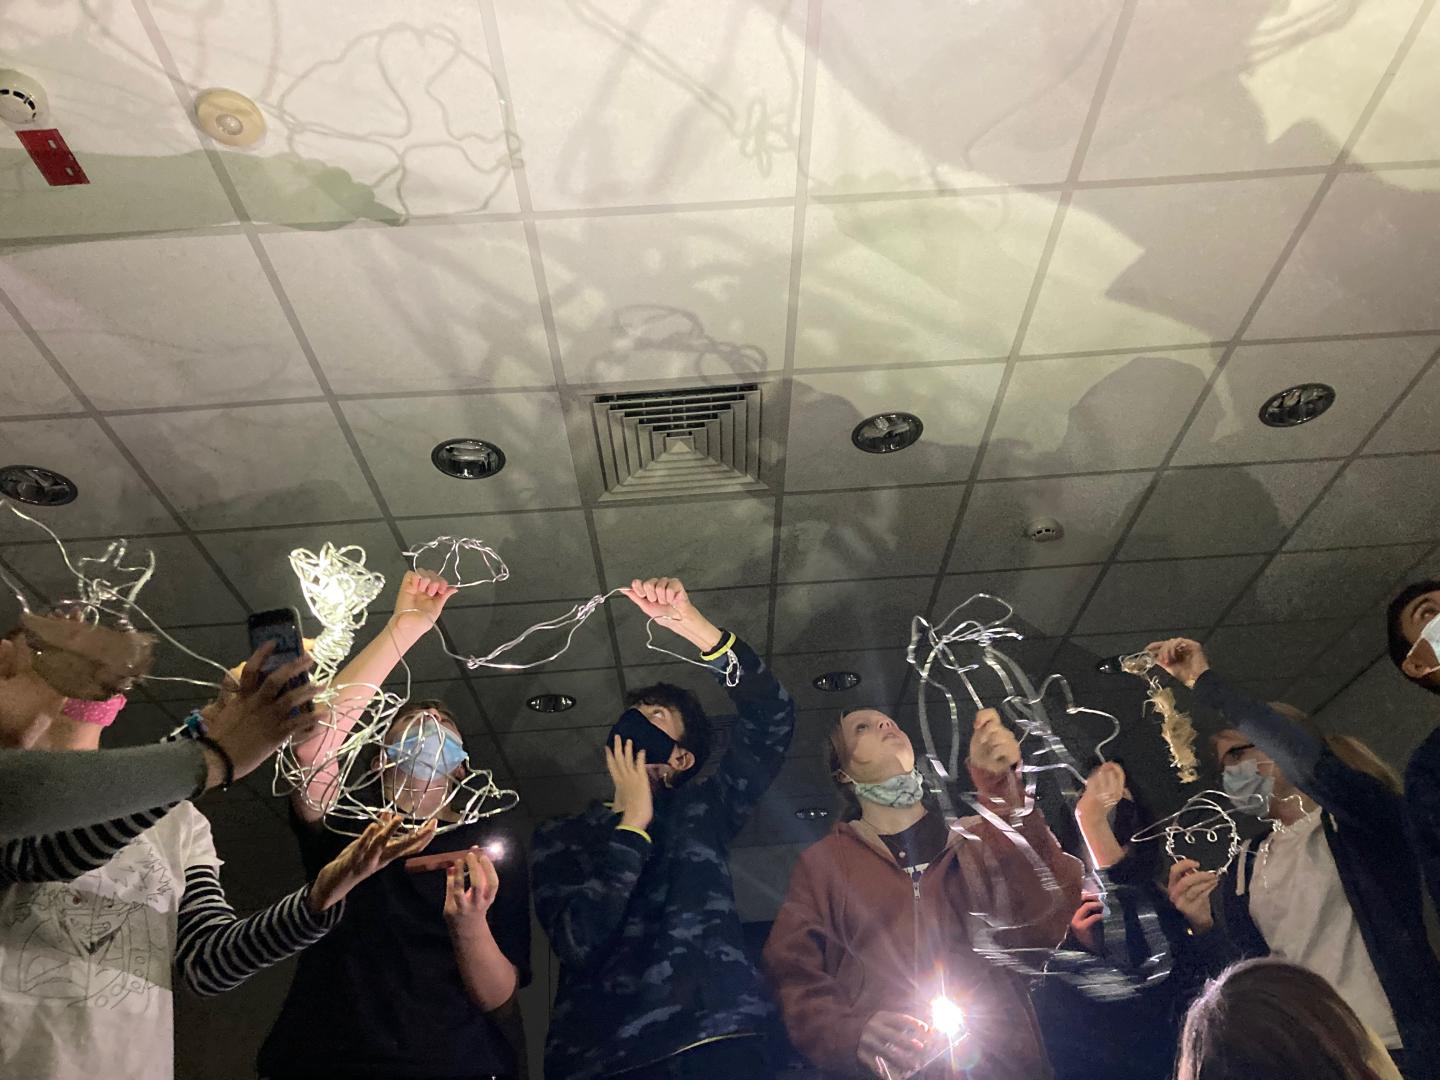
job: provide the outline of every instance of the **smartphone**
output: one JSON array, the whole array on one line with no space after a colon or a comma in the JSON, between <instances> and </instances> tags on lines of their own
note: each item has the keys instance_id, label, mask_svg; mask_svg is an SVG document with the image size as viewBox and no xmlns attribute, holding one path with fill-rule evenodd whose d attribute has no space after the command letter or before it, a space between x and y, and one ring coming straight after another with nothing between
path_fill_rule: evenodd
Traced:
<instances>
[{"instance_id":1,"label":"smartphone","mask_svg":"<svg viewBox=\"0 0 1440 1080\"><path fill-rule=\"evenodd\" d=\"M275 641L275 648L263 663L262 672L267 675L274 670L300 658L304 650L303 636L297 613L294 608L281 608L251 614L247 619L251 651L255 650L267 641ZM293 686L301 685L308 679L308 675L302 674L294 681Z\"/></svg>"}]
</instances>

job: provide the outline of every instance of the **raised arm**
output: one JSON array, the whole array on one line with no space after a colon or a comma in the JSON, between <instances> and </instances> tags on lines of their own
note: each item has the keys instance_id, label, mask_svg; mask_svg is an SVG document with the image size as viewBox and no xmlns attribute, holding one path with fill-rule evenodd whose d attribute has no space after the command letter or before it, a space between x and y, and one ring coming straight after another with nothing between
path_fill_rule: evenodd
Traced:
<instances>
[{"instance_id":1,"label":"raised arm","mask_svg":"<svg viewBox=\"0 0 1440 1080\"><path fill-rule=\"evenodd\" d=\"M399 665L408 651L434 626L447 600L459 590L429 571L411 571L403 575L393 613L375 637L342 668L333 681L338 693L330 703L328 716L310 739L291 748L296 759L304 768L316 768L306 791L291 796L296 815L308 822L318 822L336 801L339 767L333 757L382 685Z\"/></svg>"}]
</instances>

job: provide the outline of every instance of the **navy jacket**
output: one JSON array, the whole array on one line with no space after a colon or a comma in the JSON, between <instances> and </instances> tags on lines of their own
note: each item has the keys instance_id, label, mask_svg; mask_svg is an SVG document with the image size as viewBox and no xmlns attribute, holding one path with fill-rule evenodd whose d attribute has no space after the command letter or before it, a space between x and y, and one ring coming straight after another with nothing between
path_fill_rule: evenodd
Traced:
<instances>
[{"instance_id":1,"label":"navy jacket","mask_svg":"<svg viewBox=\"0 0 1440 1080\"><path fill-rule=\"evenodd\" d=\"M1405 790L1413 840L1436 912L1440 912L1440 728L1437 728L1416 750L1407 767L1405 775Z\"/></svg>"},{"instance_id":2,"label":"navy jacket","mask_svg":"<svg viewBox=\"0 0 1440 1080\"><path fill-rule=\"evenodd\" d=\"M740 682L729 691L738 713L725 753L712 775L658 795L649 837L617 828L620 816L598 801L580 815L543 822L534 833L532 881L536 912L562 967L544 1056L547 1077L590 1080L654 1063L705 1041L731 1035L763 1035L771 1012L755 968L746 957L726 849L780 769L794 729L794 703L751 648L736 640L730 648L741 666ZM719 677L724 671L727 653L709 661Z\"/></svg>"},{"instance_id":3,"label":"navy jacket","mask_svg":"<svg viewBox=\"0 0 1440 1080\"><path fill-rule=\"evenodd\" d=\"M1319 739L1210 671L1199 677L1194 688L1198 699L1219 712L1274 761L1288 779L1322 808L1322 825L1346 895L1397 1023L1413 1075L1440 1079L1440 966L1426 939L1419 865L1407 832L1403 799L1378 780L1345 764ZM1211 894L1217 927L1208 933L1187 937L1186 946L1212 974L1236 959L1269 954L1269 948L1249 912L1250 885L1260 838L1248 844L1234 865L1236 881L1223 884Z\"/></svg>"}]
</instances>

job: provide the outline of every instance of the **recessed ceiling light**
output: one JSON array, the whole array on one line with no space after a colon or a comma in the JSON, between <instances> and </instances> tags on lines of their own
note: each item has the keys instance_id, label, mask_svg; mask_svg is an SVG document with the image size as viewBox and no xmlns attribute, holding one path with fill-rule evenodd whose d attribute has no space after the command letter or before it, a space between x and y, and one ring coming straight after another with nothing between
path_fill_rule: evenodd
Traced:
<instances>
[{"instance_id":1,"label":"recessed ceiling light","mask_svg":"<svg viewBox=\"0 0 1440 1080\"><path fill-rule=\"evenodd\" d=\"M576 700L572 696L560 693L548 693L534 696L529 699L526 704L529 709L542 713L557 713L567 711L575 706Z\"/></svg>"},{"instance_id":2,"label":"recessed ceiling light","mask_svg":"<svg viewBox=\"0 0 1440 1080\"><path fill-rule=\"evenodd\" d=\"M432 450L431 459L436 468L450 477L466 479L486 478L494 475L503 469L506 463L506 456L499 447L479 439L457 438L442 442Z\"/></svg>"},{"instance_id":3,"label":"recessed ceiling light","mask_svg":"<svg viewBox=\"0 0 1440 1080\"><path fill-rule=\"evenodd\" d=\"M812 680L812 684L816 689L826 692L838 692L854 688L862 682L861 677L858 673L851 671L832 671L818 675Z\"/></svg>"},{"instance_id":4,"label":"recessed ceiling light","mask_svg":"<svg viewBox=\"0 0 1440 1080\"><path fill-rule=\"evenodd\" d=\"M26 504L47 507L61 506L73 502L78 496L78 489L74 482L60 473L42 467L29 465L13 465L0 468L0 494Z\"/></svg>"},{"instance_id":5,"label":"recessed ceiling light","mask_svg":"<svg viewBox=\"0 0 1440 1080\"><path fill-rule=\"evenodd\" d=\"M1336 393L1332 386L1320 383L1307 383L1288 388L1271 396L1260 408L1259 417L1264 425L1274 427L1294 427L1315 419L1328 410L1336 399Z\"/></svg>"},{"instance_id":6,"label":"recessed ceiling light","mask_svg":"<svg viewBox=\"0 0 1440 1080\"><path fill-rule=\"evenodd\" d=\"M803 807L795 810L794 814L796 818L807 821L824 820L830 816L830 810L823 807Z\"/></svg>"},{"instance_id":7,"label":"recessed ceiling light","mask_svg":"<svg viewBox=\"0 0 1440 1080\"><path fill-rule=\"evenodd\" d=\"M895 452L909 447L919 440L923 431L923 422L913 414L902 412L886 412L869 417L856 426L852 433L852 443L859 449L868 453L883 454Z\"/></svg>"}]
</instances>

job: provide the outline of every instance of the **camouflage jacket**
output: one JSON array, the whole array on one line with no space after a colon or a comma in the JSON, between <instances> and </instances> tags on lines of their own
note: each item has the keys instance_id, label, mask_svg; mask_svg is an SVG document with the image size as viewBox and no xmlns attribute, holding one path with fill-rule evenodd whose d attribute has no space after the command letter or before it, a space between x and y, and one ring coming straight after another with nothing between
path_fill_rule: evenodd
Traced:
<instances>
[{"instance_id":1,"label":"camouflage jacket","mask_svg":"<svg viewBox=\"0 0 1440 1080\"><path fill-rule=\"evenodd\" d=\"M536 912L562 967L547 1040L544 1072L553 1080L590 1080L645 1066L713 1037L762 1031L770 1011L758 975L745 955L726 848L780 768L794 729L794 702L755 653L738 639L730 646L742 669L738 685L728 690L739 714L722 757L713 774L658 796L649 839L629 830L617 831L618 815L598 801L581 814L542 823L534 834L532 883ZM728 653L709 662L721 676Z\"/></svg>"}]
</instances>

